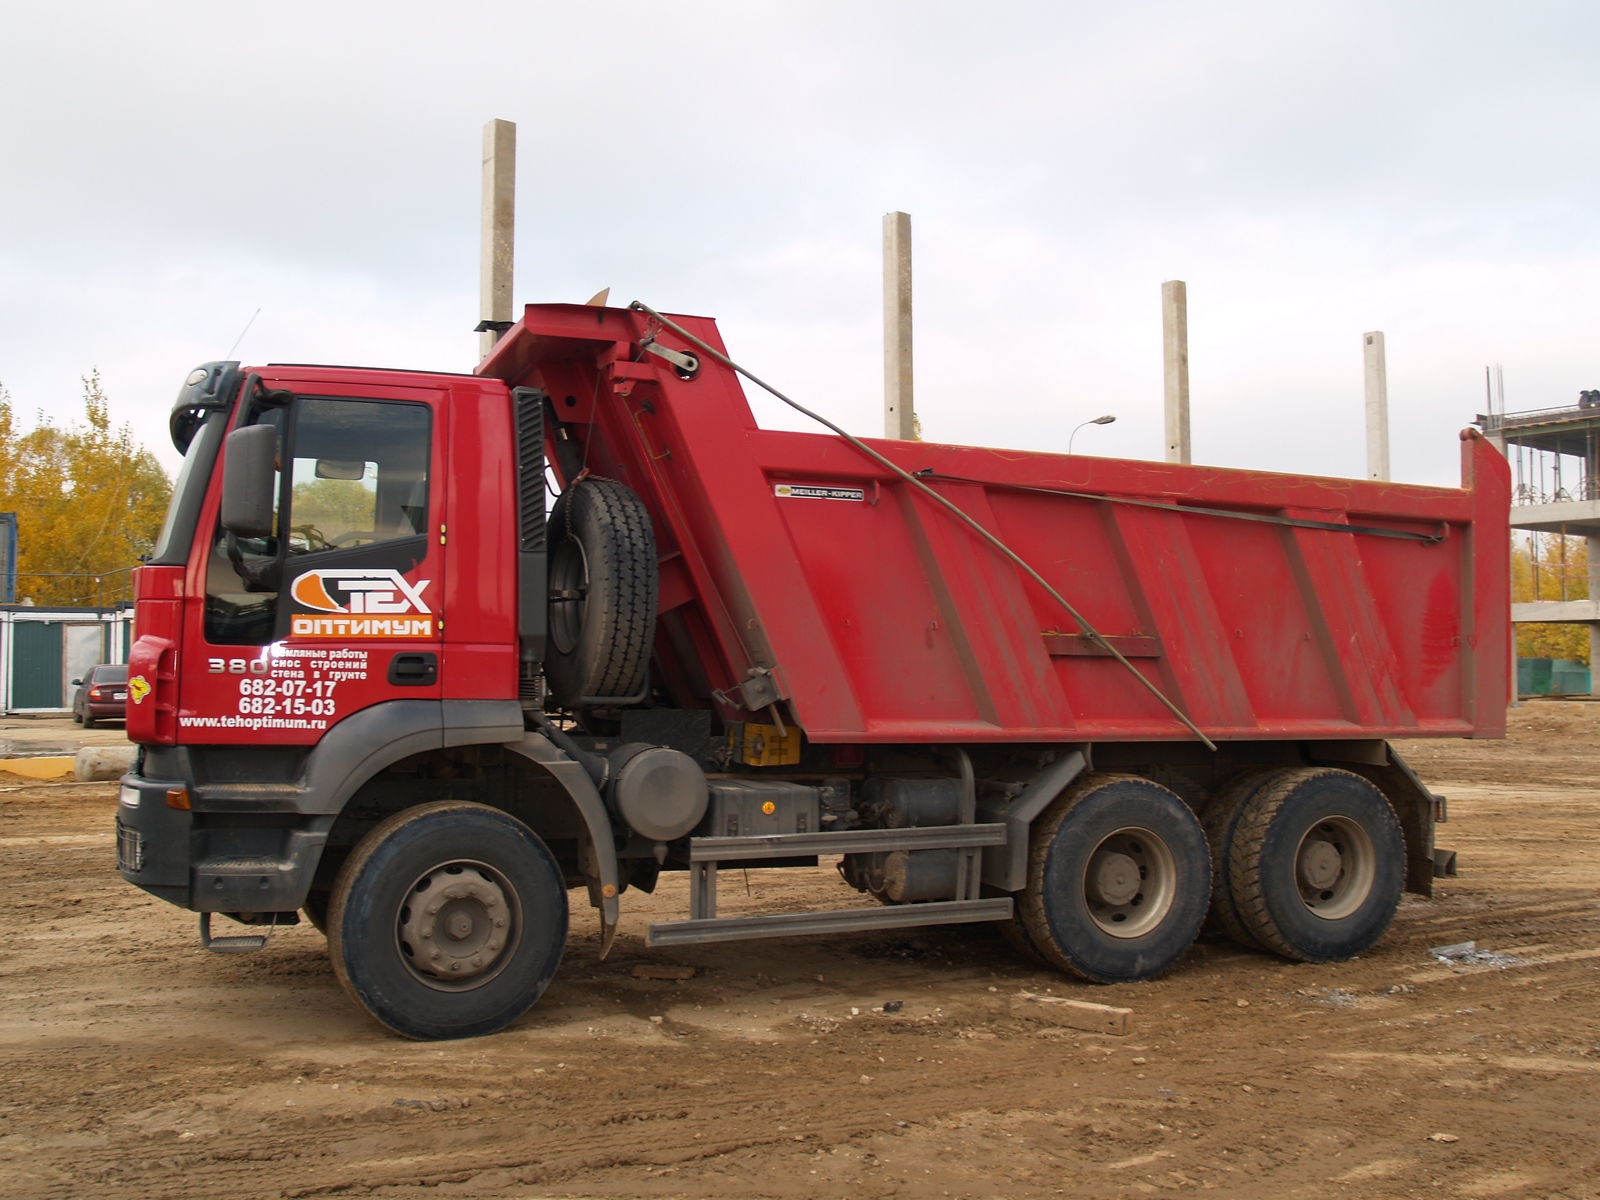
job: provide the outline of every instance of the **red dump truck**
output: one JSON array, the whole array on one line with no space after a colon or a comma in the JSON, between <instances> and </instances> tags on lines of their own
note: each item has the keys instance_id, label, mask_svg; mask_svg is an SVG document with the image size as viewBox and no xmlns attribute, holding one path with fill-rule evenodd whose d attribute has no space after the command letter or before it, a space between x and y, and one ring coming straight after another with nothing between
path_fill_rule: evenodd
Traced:
<instances>
[{"instance_id":1,"label":"red dump truck","mask_svg":"<svg viewBox=\"0 0 1600 1200\"><path fill-rule=\"evenodd\" d=\"M1427 894L1446 856L1433 843L1443 807L1386 739L1503 736L1509 657L1508 470L1474 430L1463 433L1461 489L759 429L713 321L645 309L532 305L473 374L210 362L187 376L170 423L184 460L159 546L138 573L127 731L141 748L117 807L118 866L127 881L201 915L201 938L213 951L251 950L302 915L326 933L335 972L354 999L394 1032L423 1039L488 1034L534 1004L556 971L567 939L568 889L586 888L609 948L627 890L653 891L662 872L688 872L687 912L647 929L652 946L989 921L1021 951L1086 981L1143 981L1176 965L1206 922L1245 945L1300 961L1340 961L1375 944L1406 890ZM719 866L812 866L837 859L841 907L813 912L718 916ZM214 913L254 929L212 937Z\"/></svg>"}]
</instances>

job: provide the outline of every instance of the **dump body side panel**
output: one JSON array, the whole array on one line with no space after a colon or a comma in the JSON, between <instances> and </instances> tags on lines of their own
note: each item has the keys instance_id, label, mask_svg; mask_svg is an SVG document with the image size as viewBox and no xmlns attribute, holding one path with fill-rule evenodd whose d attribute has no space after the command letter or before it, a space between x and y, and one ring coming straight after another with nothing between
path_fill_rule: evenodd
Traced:
<instances>
[{"instance_id":1,"label":"dump body side panel","mask_svg":"<svg viewBox=\"0 0 1600 1200\"><path fill-rule=\"evenodd\" d=\"M734 374L708 357L691 380L639 349L643 337L683 344L630 311L533 305L480 369L512 384L545 387L585 470L630 483L650 507L663 557L663 618L657 657L681 706L718 705L727 720L749 716L752 672L773 681L772 691L813 742L1149 741L1192 737L1121 664L1099 652L1046 592L934 502L836 436L759 430ZM1482 438L1464 441L1462 490L910 442L868 441L1012 547L1213 739L1340 739L1403 736L1498 736L1503 730L1509 606L1506 463ZM699 318L674 318L698 337L720 347L713 323Z\"/></svg>"}]
</instances>

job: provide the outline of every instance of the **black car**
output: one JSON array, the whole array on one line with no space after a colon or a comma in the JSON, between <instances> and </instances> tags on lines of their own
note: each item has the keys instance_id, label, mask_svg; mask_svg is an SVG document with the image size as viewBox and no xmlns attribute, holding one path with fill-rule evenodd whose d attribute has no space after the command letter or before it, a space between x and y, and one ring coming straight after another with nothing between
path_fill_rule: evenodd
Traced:
<instances>
[{"instance_id":1,"label":"black car","mask_svg":"<svg viewBox=\"0 0 1600 1200\"><path fill-rule=\"evenodd\" d=\"M93 667L84 678L71 680L78 689L73 702L73 719L87 728L93 728L99 720L126 720L128 667L124 664L101 664Z\"/></svg>"}]
</instances>

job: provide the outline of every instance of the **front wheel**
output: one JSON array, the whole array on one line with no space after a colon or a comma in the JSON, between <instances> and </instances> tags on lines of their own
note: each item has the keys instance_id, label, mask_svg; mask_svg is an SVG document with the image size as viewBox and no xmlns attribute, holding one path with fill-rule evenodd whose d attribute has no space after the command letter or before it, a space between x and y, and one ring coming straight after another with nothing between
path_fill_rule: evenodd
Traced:
<instances>
[{"instance_id":1,"label":"front wheel","mask_svg":"<svg viewBox=\"0 0 1600 1200\"><path fill-rule=\"evenodd\" d=\"M1205 837L1195 816L1174 793L1147 779L1126 775L1099 774L1084 778L1049 807L1033 827L1027 885L1019 899L1019 922L1026 946L1055 966L1100 984L1152 979L1174 966L1193 942L1205 918L1210 898L1211 866Z\"/></svg>"},{"instance_id":2,"label":"front wheel","mask_svg":"<svg viewBox=\"0 0 1600 1200\"><path fill-rule=\"evenodd\" d=\"M326 936L328 913L331 897L328 891L311 891L301 909L310 925L318 932Z\"/></svg>"},{"instance_id":3,"label":"front wheel","mask_svg":"<svg viewBox=\"0 0 1600 1200\"><path fill-rule=\"evenodd\" d=\"M408 809L385 820L362 839L338 873L327 915L329 949L336 976L349 994L378 1021L403 1036L425 1041L494 1033L522 1015L541 996L557 969L567 936L567 900L560 868L543 842L525 824L498 810L469 802L442 801Z\"/></svg>"}]
</instances>

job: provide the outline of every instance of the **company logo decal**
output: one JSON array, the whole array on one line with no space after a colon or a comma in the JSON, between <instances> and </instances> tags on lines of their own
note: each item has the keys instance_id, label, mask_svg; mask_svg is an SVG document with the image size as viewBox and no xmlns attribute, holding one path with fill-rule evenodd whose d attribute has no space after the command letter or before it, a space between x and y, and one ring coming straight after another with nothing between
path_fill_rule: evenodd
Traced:
<instances>
[{"instance_id":1,"label":"company logo decal","mask_svg":"<svg viewBox=\"0 0 1600 1200\"><path fill-rule=\"evenodd\" d=\"M297 614L291 620L292 634L303 637L347 637L430 638L435 634L430 610L422 597L431 580L408 581L394 568L312 570L296 578L290 590L291 599L299 605L328 616Z\"/></svg>"},{"instance_id":2,"label":"company logo decal","mask_svg":"<svg viewBox=\"0 0 1600 1200\"><path fill-rule=\"evenodd\" d=\"M131 677L128 687L130 698L136 706L150 693L151 689L150 685L142 675Z\"/></svg>"},{"instance_id":3,"label":"company logo decal","mask_svg":"<svg viewBox=\"0 0 1600 1200\"><path fill-rule=\"evenodd\" d=\"M810 499L819 499L854 502L862 502L865 497L864 489L857 487L792 484L779 483L774 485L774 495L779 498Z\"/></svg>"}]
</instances>

